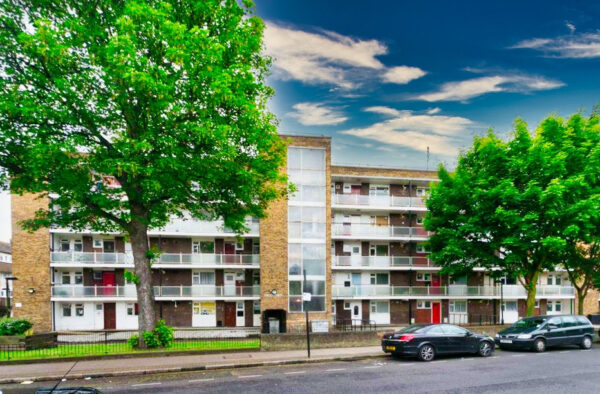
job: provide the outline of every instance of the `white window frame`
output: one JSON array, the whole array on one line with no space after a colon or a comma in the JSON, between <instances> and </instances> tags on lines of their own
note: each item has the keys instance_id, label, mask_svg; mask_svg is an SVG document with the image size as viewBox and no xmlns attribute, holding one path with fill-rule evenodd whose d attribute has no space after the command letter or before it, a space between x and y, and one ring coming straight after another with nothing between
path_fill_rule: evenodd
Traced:
<instances>
[{"instance_id":1,"label":"white window frame","mask_svg":"<svg viewBox=\"0 0 600 394\"><path fill-rule=\"evenodd\" d=\"M244 249L244 241L239 242L237 241L236 240L235 246L235 250L238 251L243 251Z\"/></svg>"},{"instance_id":2,"label":"white window frame","mask_svg":"<svg viewBox=\"0 0 600 394\"><path fill-rule=\"evenodd\" d=\"M85 309L84 304L75 304L75 317L84 317L85 315Z\"/></svg>"},{"instance_id":3,"label":"white window frame","mask_svg":"<svg viewBox=\"0 0 600 394\"><path fill-rule=\"evenodd\" d=\"M420 301L417 301L417 309L431 309L431 301L422 300L418 300Z\"/></svg>"},{"instance_id":4,"label":"white window frame","mask_svg":"<svg viewBox=\"0 0 600 394\"><path fill-rule=\"evenodd\" d=\"M468 312L468 304L466 300L453 300L449 301L449 313L463 314L467 314ZM456 305L457 303L465 306L464 311L456 311Z\"/></svg>"},{"instance_id":5,"label":"white window frame","mask_svg":"<svg viewBox=\"0 0 600 394\"><path fill-rule=\"evenodd\" d=\"M73 317L72 304L68 303L64 303L62 304L61 305L62 313L62 317ZM64 314L67 309L68 307L68 314Z\"/></svg>"},{"instance_id":6,"label":"white window frame","mask_svg":"<svg viewBox=\"0 0 600 394\"><path fill-rule=\"evenodd\" d=\"M344 310L351 310L351 303L347 301L344 301Z\"/></svg>"},{"instance_id":7,"label":"white window frame","mask_svg":"<svg viewBox=\"0 0 600 394\"><path fill-rule=\"evenodd\" d=\"M93 241L93 248L96 249L103 249L103 239L99 238L94 238Z\"/></svg>"},{"instance_id":8,"label":"white window frame","mask_svg":"<svg viewBox=\"0 0 600 394\"><path fill-rule=\"evenodd\" d=\"M424 223L424 219L426 219L422 216L417 216L416 223L418 225L423 225Z\"/></svg>"},{"instance_id":9,"label":"white window frame","mask_svg":"<svg viewBox=\"0 0 600 394\"><path fill-rule=\"evenodd\" d=\"M417 197L421 197L425 196L428 190L428 188L421 187L417 187L416 190L416 195Z\"/></svg>"},{"instance_id":10,"label":"white window frame","mask_svg":"<svg viewBox=\"0 0 600 394\"><path fill-rule=\"evenodd\" d=\"M431 253L426 249L426 245L422 243L418 243L416 247L416 252L419 253Z\"/></svg>"},{"instance_id":11,"label":"white window frame","mask_svg":"<svg viewBox=\"0 0 600 394\"><path fill-rule=\"evenodd\" d=\"M208 286L215 285L216 275L214 271L193 270L195 271L192 271L192 285L204 286ZM212 283L202 283L202 274L212 274Z\"/></svg>"},{"instance_id":12,"label":"white window frame","mask_svg":"<svg viewBox=\"0 0 600 394\"><path fill-rule=\"evenodd\" d=\"M418 272L417 275L416 280L419 281L426 282L430 282L431 280L431 273L427 272Z\"/></svg>"}]
</instances>

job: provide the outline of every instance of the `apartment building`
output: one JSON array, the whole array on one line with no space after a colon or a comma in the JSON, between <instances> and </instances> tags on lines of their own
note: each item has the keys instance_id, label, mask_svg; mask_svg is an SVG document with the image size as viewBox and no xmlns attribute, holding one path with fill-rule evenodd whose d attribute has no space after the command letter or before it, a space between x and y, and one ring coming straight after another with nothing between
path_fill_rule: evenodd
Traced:
<instances>
[{"instance_id":1,"label":"apartment building","mask_svg":"<svg viewBox=\"0 0 600 394\"><path fill-rule=\"evenodd\" d=\"M11 248L10 243L0 242L0 306L5 307L6 305L7 287L7 283L6 278L12 276L12 261Z\"/></svg>"},{"instance_id":2,"label":"apartment building","mask_svg":"<svg viewBox=\"0 0 600 394\"><path fill-rule=\"evenodd\" d=\"M501 287L505 303L505 322L514 321L525 312L525 294L521 286L514 283L495 284L483 270L462 278L444 277L429 259L424 243L429 235L422 226L426 210L424 199L431 183L436 181L436 172L365 167L331 166L331 139L323 137L282 136L289 141L285 171L298 190L291 198L271 202L265 219L246 219L250 231L239 238L221 222L203 222L191 219L175 219L163 228L152 230L149 235L149 243L162 252L152 265L156 316L177 327L267 327L270 320L276 319L282 332L301 328L304 324L304 308L308 308L310 320L336 324L365 324L372 322L382 325L434 322L468 323L497 316L500 309ZM136 329L138 312L135 285L126 280L125 271L133 269L131 247L122 234L103 234L52 228L31 233L22 231L16 223L33 215L36 209L47 206L49 200L30 196L13 196L13 249L14 273L20 280L14 284L15 316L25 316L33 320L38 330ZM543 274L538 292L539 313L568 313L574 310L574 291L561 271ZM311 293L311 301L303 302L302 293Z\"/></svg>"}]
</instances>

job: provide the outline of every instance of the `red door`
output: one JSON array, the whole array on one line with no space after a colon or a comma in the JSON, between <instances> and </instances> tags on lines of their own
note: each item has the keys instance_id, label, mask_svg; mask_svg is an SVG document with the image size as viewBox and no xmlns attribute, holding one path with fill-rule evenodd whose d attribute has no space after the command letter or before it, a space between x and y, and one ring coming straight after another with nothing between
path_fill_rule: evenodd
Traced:
<instances>
[{"instance_id":1,"label":"red door","mask_svg":"<svg viewBox=\"0 0 600 394\"><path fill-rule=\"evenodd\" d=\"M431 274L431 285L430 294L433 295L441 295L441 278L439 274Z\"/></svg>"},{"instance_id":2,"label":"red door","mask_svg":"<svg viewBox=\"0 0 600 394\"><path fill-rule=\"evenodd\" d=\"M225 302L224 305L225 306L224 311L224 326L227 327L235 327L236 325L236 303L234 302Z\"/></svg>"},{"instance_id":3,"label":"red door","mask_svg":"<svg viewBox=\"0 0 600 394\"><path fill-rule=\"evenodd\" d=\"M102 284L105 297L106 296L110 296L114 295L115 277L115 272L113 271L104 271L102 274Z\"/></svg>"},{"instance_id":4,"label":"red door","mask_svg":"<svg viewBox=\"0 0 600 394\"><path fill-rule=\"evenodd\" d=\"M233 243L225 243L224 246L224 254L227 256L224 256L224 263L229 264L231 264L235 262L235 244Z\"/></svg>"},{"instance_id":5,"label":"red door","mask_svg":"<svg viewBox=\"0 0 600 394\"><path fill-rule=\"evenodd\" d=\"M441 303L439 302L433 302L432 305L432 323L436 324L441 323Z\"/></svg>"},{"instance_id":6,"label":"red door","mask_svg":"<svg viewBox=\"0 0 600 394\"><path fill-rule=\"evenodd\" d=\"M116 304L114 303L104 303L103 307L104 311L104 329L108 330L111 329L116 329Z\"/></svg>"},{"instance_id":7,"label":"red door","mask_svg":"<svg viewBox=\"0 0 600 394\"><path fill-rule=\"evenodd\" d=\"M361 190L361 185L351 185L351 194L360 194Z\"/></svg>"}]
</instances>

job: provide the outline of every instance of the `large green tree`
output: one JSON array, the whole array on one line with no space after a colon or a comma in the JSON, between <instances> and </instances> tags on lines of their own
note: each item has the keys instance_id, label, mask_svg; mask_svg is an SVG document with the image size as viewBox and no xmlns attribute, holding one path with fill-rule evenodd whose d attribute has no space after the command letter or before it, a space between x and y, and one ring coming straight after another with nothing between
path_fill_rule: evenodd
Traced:
<instances>
[{"instance_id":1,"label":"large green tree","mask_svg":"<svg viewBox=\"0 0 600 394\"><path fill-rule=\"evenodd\" d=\"M527 315L533 315L539 274L545 270L551 270L565 261L569 248L577 244L583 234L576 234L572 227L573 221L566 220L565 207L575 209L576 197L564 198L585 169L568 169L566 146L550 143L549 138L552 133L559 133L564 141L581 116L576 114L560 131L555 128L564 121L551 117L542 122L534 137L523 121L517 120L508 141L500 140L491 130L486 136L474 138L473 147L460 156L456 170L451 174L442 166L439 171L440 182L433 186L427 205L429 210L425 223L427 229L434 232L430 239L431 257L449 273L466 273L477 267L488 268L494 275L505 274L516 277L527 291ZM588 198L588 204L578 204L579 208L587 208L579 217L593 214ZM588 134L584 139L588 145L595 143ZM589 126L597 131L598 126Z\"/></svg>"},{"instance_id":2,"label":"large green tree","mask_svg":"<svg viewBox=\"0 0 600 394\"><path fill-rule=\"evenodd\" d=\"M46 1L6 0L0 3L0 164L5 170L1 178L12 193L35 193L52 197L52 209L41 210L21 225L31 230L52 225L103 232L116 231L124 233L131 240L140 309L139 324L140 331L153 329L154 319L148 229L162 227L170 218L188 215L200 219L224 218L226 225L241 233L246 215L261 217L269 201L286 194L285 177L278 172L285 159L285 145L276 132L276 119L266 108L267 99L274 93L264 82L271 59L262 55L264 22L255 15L251 0L150 0ZM98 180L107 176L115 177L120 187L106 187Z\"/></svg>"}]
</instances>

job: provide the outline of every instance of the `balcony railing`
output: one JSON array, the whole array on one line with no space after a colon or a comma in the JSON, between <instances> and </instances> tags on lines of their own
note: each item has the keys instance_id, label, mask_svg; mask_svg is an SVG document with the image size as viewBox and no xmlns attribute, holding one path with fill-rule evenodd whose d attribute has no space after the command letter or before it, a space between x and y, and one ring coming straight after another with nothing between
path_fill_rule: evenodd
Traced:
<instances>
[{"instance_id":1,"label":"balcony railing","mask_svg":"<svg viewBox=\"0 0 600 394\"><path fill-rule=\"evenodd\" d=\"M366 237L401 238L426 238L429 236L430 232L421 227L406 227L394 226L380 225L361 223L349 224L351 223L332 223L332 236L362 236Z\"/></svg>"},{"instance_id":2,"label":"balcony railing","mask_svg":"<svg viewBox=\"0 0 600 394\"><path fill-rule=\"evenodd\" d=\"M154 286L154 293L155 297L174 298L181 297L185 298L204 297L251 297L260 296L260 286L225 286L203 285L195 285L193 286ZM136 288L132 285L118 286L89 286L67 285L54 285L52 288L52 297L61 298L101 298L105 297L112 298L137 298Z\"/></svg>"},{"instance_id":3,"label":"balcony railing","mask_svg":"<svg viewBox=\"0 0 600 394\"><path fill-rule=\"evenodd\" d=\"M158 234L167 233L172 234L177 233L197 235L230 234L234 234L233 230L224 226L224 222L222 220L212 221L202 221L194 219L188 219L174 218L161 229L153 230L150 231L151 234ZM244 235L259 235L259 222L249 220L244 223L249 229L249 232Z\"/></svg>"},{"instance_id":4,"label":"balcony railing","mask_svg":"<svg viewBox=\"0 0 600 394\"><path fill-rule=\"evenodd\" d=\"M209 266L214 265L218 266L225 265L244 265L259 266L260 262L260 254L201 254L179 253L164 253L160 255L157 264L167 264ZM133 265L133 257L131 253L68 252L51 252L51 263L80 264L95 264L99 265L108 264L112 264Z\"/></svg>"},{"instance_id":5,"label":"balcony railing","mask_svg":"<svg viewBox=\"0 0 600 394\"><path fill-rule=\"evenodd\" d=\"M185 298L204 297L249 297L260 296L260 286L223 286L201 285L197 285L193 286L154 286L154 293L155 297L181 297Z\"/></svg>"},{"instance_id":6,"label":"balcony railing","mask_svg":"<svg viewBox=\"0 0 600 394\"><path fill-rule=\"evenodd\" d=\"M121 253L83 252L51 252L51 263L96 264L133 264L133 258L131 254Z\"/></svg>"},{"instance_id":7,"label":"balcony railing","mask_svg":"<svg viewBox=\"0 0 600 394\"><path fill-rule=\"evenodd\" d=\"M425 201L420 197L410 197L388 196L365 195L353 194L332 194L332 204L337 205L354 205L375 207L420 208L426 208Z\"/></svg>"},{"instance_id":8,"label":"balcony railing","mask_svg":"<svg viewBox=\"0 0 600 394\"><path fill-rule=\"evenodd\" d=\"M337 267L341 268L345 267L354 268L383 268L406 267L436 267L427 257L411 256L333 256L333 268Z\"/></svg>"},{"instance_id":9,"label":"balcony railing","mask_svg":"<svg viewBox=\"0 0 600 394\"><path fill-rule=\"evenodd\" d=\"M500 298L501 293L500 287L486 286L475 286L455 285L435 287L431 286L400 286L378 285L360 285L348 286L334 285L332 288L332 296L337 298L354 297L374 297L378 296L389 297L423 297L427 296L452 297L491 297ZM538 286L537 297L541 298L557 296L562 297L569 297L574 295L574 288L570 286ZM516 298L526 298L526 292L522 286L509 286L505 285L503 288L503 295L505 299Z\"/></svg>"},{"instance_id":10,"label":"balcony railing","mask_svg":"<svg viewBox=\"0 0 600 394\"><path fill-rule=\"evenodd\" d=\"M260 262L260 254L197 254L175 253L163 253L160 256L156 264L179 264L184 265L186 264L204 266L215 265L244 265L259 266Z\"/></svg>"}]
</instances>

